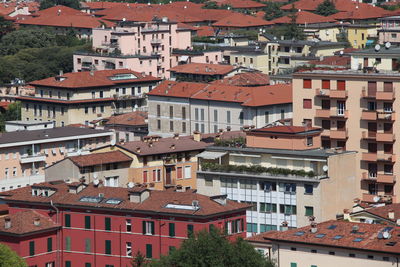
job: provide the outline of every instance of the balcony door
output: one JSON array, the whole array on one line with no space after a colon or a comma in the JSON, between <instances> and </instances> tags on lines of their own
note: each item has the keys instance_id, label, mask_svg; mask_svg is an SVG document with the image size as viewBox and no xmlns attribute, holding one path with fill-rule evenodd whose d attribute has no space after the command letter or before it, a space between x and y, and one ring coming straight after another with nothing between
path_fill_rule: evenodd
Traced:
<instances>
[{"instance_id":1,"label":"balcony door","mask_svg":"<svg viewBox=\"0 0 400 267\"><path fill-rule=\"evenodd\" d=\"M170 167L166 167L166 173L165 180L165 184L172 184L172 178L171 180L172 172L172 168Z\"/></svg>"},{"instance_id":2,"label":"balcony door","mask_svg":"<svg viewBox=\"0 0 400 267\"><path fill-rule=\"evenodd\" d=\"M337 104L337 115L342 116L344 116L345 112L345 102L343 101L338 101Z\"/></svg>"},{"instance_id":3,"label":"balcony door","mask_svg":"<svg viewBox=\"0 0 400 267\"><path fill-rule=\"evenodd\" d=\"M368 137L376 137L377 127L377 123L368 123Z\"/></svg>"}]
</instances>

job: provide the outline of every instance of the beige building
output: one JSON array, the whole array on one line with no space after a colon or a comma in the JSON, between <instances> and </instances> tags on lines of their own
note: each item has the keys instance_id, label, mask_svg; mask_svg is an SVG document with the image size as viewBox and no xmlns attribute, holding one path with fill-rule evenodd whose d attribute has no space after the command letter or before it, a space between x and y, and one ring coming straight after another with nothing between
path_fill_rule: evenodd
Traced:
<instances>
[{"instance_id":1,"label":"beige building","mask_svg":"<svg viewBox=\"0 0 400 267\"><path fill-rule=\"evenodd\" d=\"M328 267L344 266L361 267L393 267L398 265L400 250L398 244L400 241L400 233L398 228L377 224L367 224L330 220L319 223L311 222L311 225L298 229L294 229L281 232L267 232L247 239L254 247L276 263L276 267L315 267L319 266Z\"/></svg>"},{"instance_id":2,"label":"beige building","mask_svg":"<svg viewBox=\"0 0 400 267\"><path fill-rule=\"evenodd\" d=\"M359 197L364 201L372 203L377 202L397 202L397 196L400 192L400 187L396 182L396 175L400 170L395 157L400 153L399 148L396 144L396 134L400 131L399 124L396 124L396 112L399 108L399 102L396 97L396 88L400 86L400 76L398 72L389 72L379 73L348 70L328 71L315 70L296 73L293 76L293 122L295 126L304 123L323 128L322 147L341 147L347 150L358 151L356 164L352 167L357 170L357 179L356 184Z\"/></svg>"},{"instance_id":3,"label":"beige building","mask_svg":"<svg viewBox=\"0 0 400 267\"><path fill-rule=\"evenodd\" d=\"M35 96L21 96L17 98L22 102L22 120L33 121L53 121L56 126L61 126L78 123L88 125L90 121L101 119L116 114L131 112L138 109L146 108L147 104L146 99L146 93L156 86L160 79L151 76L147 76L140 73L125 69L116 70L96 71L61 74L57 76L31 82L31 85L35 86Z\"/></svg>"},{"instance_id":4,"label":"beige building","mask_svg":"<svg viewBox=\"0 0 400 267\"><path fill-rule=\"evenodd\" d=\"M348 221L375 224L385 224L399 226L400 224L400 203L388 204L389 205L375 204L370 206L366 206L365 204L359 202L357 198L351 210L344 210L343 219Z\"/></svg>"},{"instance_id":5,"label":"beige building","mask_svg":"<svg viewBox=\"0 0 400 267\"><path fill-rule=\"evenodd\" d=\"M227 195L229 199L254 205L252 209L247 211L247 231L249 235L272 230L278 230L283 222L287 222L290 229L307 225L309 216L314 216L319 220L334 219L336 215L349 206L356 195L354 190L356 178L356 172L352 167L355 163L355 152L347 152L331 149L320 149L320 128L310 128L290 126L276 126L247 131L246 140L233 139L230 146L227 142L219 142L198 155L200 168L197 174L197 188L199 193L209 195ZM342 188L339 195L336 188Z\"/></svg>"},{"instance_id":6,"label":"beige building","mask_svg":"<svg viewBox=\"0 0 400 267\"><path fill-rule=\"evenodd\" d=\"M367 49L356 51L350 53L351 57L351 70L377 69L379 71L398 71L400 66L399 58L400 48L386 44L387 45L379 45L374 48Z\"/></svg>"}]
</instances>

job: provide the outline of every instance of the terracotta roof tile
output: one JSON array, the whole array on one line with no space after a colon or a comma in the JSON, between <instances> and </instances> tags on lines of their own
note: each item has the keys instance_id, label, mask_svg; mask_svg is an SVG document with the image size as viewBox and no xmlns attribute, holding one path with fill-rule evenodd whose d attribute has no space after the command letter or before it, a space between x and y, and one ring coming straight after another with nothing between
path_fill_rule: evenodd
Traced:
<instances>
[{"instance_id":1,"label":"terracotta roof tile","mask_svg":"<svg viewBox=\"0 0 400 267\"><path fill-rule=\"evenodd\" d=\"M350 67L350 63L351 59L349 56L328 56L330 57L325 57L321 60L315 60L309 61L309 64L313 64L317 66L331 66L338 67L336 66L345 67Z\"/></svg>"},{"instance_id":2,"label":"terracotta roof tile","mask_svg":"<svg viewBox=\"0 0 400 267\"><path fill-rule=\"evenodd\" d=\"M266 232L256 236L248 238L247 241L263 242L264 239L267 242L273 242L278 241L299 243L307 245L312 245L332 247L340 247L348 249L365 250L400 254L400 227L385 228L388 226L387 225L383 225L360 223L356 223L341 221L330 220L316 225L317 230L316 234L311 232L311 226L304 227L281 232L275 231ZM392 236L388 239L380 238L377 235L386 228ZM387 244L394 241L394 245ZM318 234L322 234L320 238L317 237ZM357 230L356 230L352 227L357 227Z\"/></svg>"},{"instance_id":3,"label":"terracotta roof tile","mask_svg":"<svg viewBox=\"0 0 400 267\"><path fill-rule=\"evenodd\" d=\"M273 133L292 134L296 134L303 133L311 131L321 130L321 128L313 127L293 126L288 126L283 125L283 126L264 127L257 129L251 131L253 132L258 132Z\"/></svg>"},{"instance_id":4,"label":"terracotta roof tile","mask_svg":"<svg viewBox=\"0 0 400 267\"><path fill-rule=\"evenodd\" d=\"M94 153L86 155L82 155L69 157L68 158L78 166L81 167L85 167L90 166L107 164L114 163L127 162L132 161L132 158L120 151L110 151L112 152Z\"/></svg>"},{"instance_id":5,"label":"terracotta roof tile","mask_svg":"<svg viewBox=\"0 0 400 267\"><path fill-rule=\"evenodd\" d=\"M235 70L235 67L231 65L214 64L198 63L190 63L186 64L178 65L168 70L171 72L182 73L191 74L212 75L226 75L231 72Z\"/></svg>"},{"instance_id":6,"label":"terracotta roof tile","mask_svg":"<svg viewBox=\"0 0 400 267\"><path fill-rule=\"evenodd\" d=\"M215 27L233 27L237 28L254 27L271 25L274 24L270 22L265 20L258 17L254 17L249 15L245 15L240 13L233 13L233 14L227 17L223 18L212 24Z\"/></svg>"},{"instance_id":7,"label":"terracotta roof tile","mask_svg":"<svg viewBox=\"0 0 400 267\"><path fill-rule=\"evenodd\" d=\"M336 20L335 19L328 17L322 16L306 11L300 11L295 14L297 15L296 22L298 24L311 24L316 23L333 22ZM289 15L275 19L271 21L270 22L274 24L287 24L291 23L291 19Z\"/></svg>"},{"instance_id":8,"label":"terracotta roof tile","mask_svg":"<svg viewBox=\"0 0 400 267\"><path fill-rule=\"evenodd\" d=\"M97 87L112 86L117 84L142 82L153 81L155 82L161 79L139 73L128 69L116 69L114 70L105 70L90 72L89 71L83 72L75 72L63 74L62 76L57 76L31 82L30 81L30 85L37 86L45 86L61 88L80 88ZM112 80L109 78L118 75L123 75L126 74L134 75L129 79L120 79ZM61 79L57 80L58 77L61 77Z\"/></svg>"},{"instance_id":9,"label":"terracotta roof tile","mask_svg":"<svg viewBox=\"0 0 400 267\"><path fill-rule=\"evenodd\" d=\"M123 125L136 126L140 126L147 125L148 112L139 111L136 111L119 115L118 115L107 118L107 122L104 124L108 126L115 125Z\"/></svg>"},{"instance_id":10,"label":"terracotta roof tile","mask_svg":"<svg viewBox=\"0 0 400 267\"><path fill-rule=\"evenodd\" d=\"M361 212L367 212L393 222L396 222L399 218L400 220L400 203L394 203L396 204L392 204L379 207L366 207L364 210L360 211ZM394 219L391 219L388 217L389 211L393 211L394 213ZM360 212L355 212L355 213L359 213Z\"/></svg>"},{"instance_id":11,"label":"terracotta roof tile","mask_svg":"<svg viewBox=\"0 0 400 267\"><path fill-rule=\"evenodd\" d=\"M220 5L228 5L232 7L233 8L237 9L256 8L262 8L266 5L255 1L247 0L215 0L216 3Z\"/></svg>"},{"instance_id":12,"label":"terracotta roof tile","mask_svg":"<svg viewBox=\"0 0 400 267\"><path fill-rule=\"evenodd\" d=\"M197 36L203 37L204 36L208 37L211 36L215 36L215 34L214 29L210 26L202 26L194 28L197 30Z\"/></svg>"},{"instance_id":13,"label":"terracotta roof tile","mask_svg":"<svg viewBox=\"0 0 400 267\"><path fill-rule=\"evenodd\" d=\"M236 86L260 86L269 85L270 81L269 76L266 74L259 72L241 72L243 73L238 73L233 76L229 77L225 77L224 79L218 80L211 82L214 84L220 84Z\"/></svg>"}]
</instances>

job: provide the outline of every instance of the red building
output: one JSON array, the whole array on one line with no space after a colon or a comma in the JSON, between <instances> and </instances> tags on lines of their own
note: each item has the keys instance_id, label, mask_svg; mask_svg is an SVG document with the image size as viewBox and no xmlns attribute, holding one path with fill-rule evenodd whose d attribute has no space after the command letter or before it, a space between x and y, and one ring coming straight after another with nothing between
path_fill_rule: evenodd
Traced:
<instances>
[{"instance_id":1,"label":"red building","mask_svg":"<svg viewBox=\"0 0 400 267\"><path fill-rule=\"evenodd\" d=\"M175 188L164 191L154 191L138 186L127 188L105 187L101 185L57 182L43 183L2 193L3 198L9 206L10 216L0 219L0 241L8 245L27 261L29 266L64 267L78 266L93 267L122 267L129 266L133 255L139 250L148 258L157 258L177 247L194 232L213 227L224 229L230 238L245 237L245 214L249 205L228 200L223 196L209 197L197 194L195 190L182 190ZM13 231L18 236L18 238L12 238ZM25 229L22 234L19 229Z\"/></svg>"}]
</instances>

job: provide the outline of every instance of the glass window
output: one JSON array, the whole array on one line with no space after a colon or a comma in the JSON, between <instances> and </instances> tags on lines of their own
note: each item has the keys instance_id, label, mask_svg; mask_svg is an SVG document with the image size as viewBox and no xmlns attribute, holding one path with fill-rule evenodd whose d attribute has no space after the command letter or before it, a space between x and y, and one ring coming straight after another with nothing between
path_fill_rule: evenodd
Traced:
<instances>
[{"instance_id":1,"label":"glass window","mask_svg":"<svg viewBox=\"0 0 400 267\"><path fill-rule=\"evenodd\" d=\"M314 215L314 211L313 207L309 206L305 206L305 216L312 216Z\"/></svg>"},{"instance_id":2,"label":"glass window","mask_svg":"<svg viewBox=\"0 0 400 267\"><path fill-rule=\"evenodd\" d=\"M311 184L306 184L304 185L305 193L306 194L313 194L313 185Z\"/></svg>"}]
</instances>

